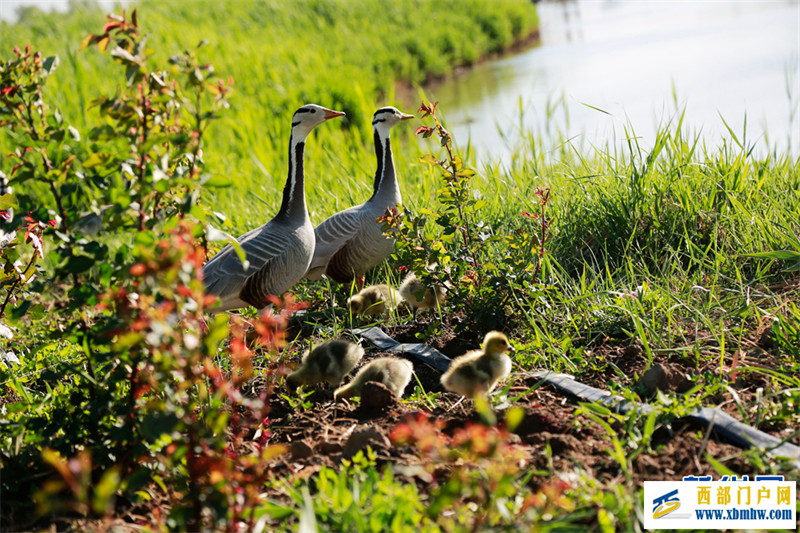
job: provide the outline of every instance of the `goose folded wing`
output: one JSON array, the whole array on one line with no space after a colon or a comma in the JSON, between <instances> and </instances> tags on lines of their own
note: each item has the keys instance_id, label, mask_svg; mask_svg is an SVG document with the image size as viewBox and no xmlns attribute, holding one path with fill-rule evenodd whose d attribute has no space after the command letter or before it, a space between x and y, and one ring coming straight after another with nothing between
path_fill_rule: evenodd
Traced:
<instances>
[{"instance_id":1,"label":"goose folded wing","mask_svg":"<svg viewBox=\"0 0 800 533\"><path fill-rule=\"evenodd\" d=\"M252 230L238 239L240 245L245 254L248 265L246 270L238 255L231 245L227 245L204 266L203 270L207 292L224 297L238 295L245 285L248 279L258 274L262 282L272 281L276 276L275 268L270 268L276 258L284 254L292 244L291 237L281 232L272 231L269 225Z\"/></svg>"},{"instance_id":2,"label":"goose folded wing","mask_svg":"<svg viewBox=\"0 0 800 533\"><path fill-rule=\"evenodd\" d=\"M315 228L315 252L311 268L316 268L325 265L328 261L344 244L358 233L362 226L362 215L357 206L340 212L330 217Z\"/></svg>"}]
</instances>

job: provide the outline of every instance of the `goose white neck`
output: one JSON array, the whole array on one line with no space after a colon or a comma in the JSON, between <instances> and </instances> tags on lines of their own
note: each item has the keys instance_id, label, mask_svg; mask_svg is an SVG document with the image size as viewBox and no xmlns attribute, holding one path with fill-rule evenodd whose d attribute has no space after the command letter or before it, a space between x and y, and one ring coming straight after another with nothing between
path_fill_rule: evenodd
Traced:
<instances>
[{"instance_id":1,"label":"goose white neck","mask_svg":"<svg viewBox=\"0 0 800 533\"><path fill-rule=\"evenodd\" d=\"M374 131L374 137L377 166L373 189L373 198L378 197L390 199L396 203L400 203L400 193L395 171L390 139L390 131L391 127L382 122L375 124Z\"/></svg>"}]
</instances>

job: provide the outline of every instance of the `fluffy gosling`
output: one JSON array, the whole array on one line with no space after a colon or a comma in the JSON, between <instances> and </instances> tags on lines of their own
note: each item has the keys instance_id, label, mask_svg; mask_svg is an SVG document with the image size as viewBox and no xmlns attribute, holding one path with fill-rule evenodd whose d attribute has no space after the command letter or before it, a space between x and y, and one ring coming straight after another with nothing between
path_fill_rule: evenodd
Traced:
<instances>
[{"instance_id":1,"label":"fluffy gosling","mask_svg":"<svg viewBox=\"0 0 800 533\"><path fill-rule=\"evenodd\" d=\"M472 398L479 394L488 393L499 380L507 376L511 369L511 360L505 352L512 349L507 338L502 332L492 331L485 336L482 350L472 350L453 360L450 367L441 377L441 382L445 389Z\"/></svg>"},{"instance_id":2,"label":"fluffy gosling","mask_svg":"<svg viewBox=\"0 0 800 533\"><path fill-rule=\"evenodd\" d=\"M444 287L437 284L427 288L417 276L411 271L405 278L399 288L399 294L408 304L412 308L414 317L419 309L425 309L434 308L438 305L444 304L446 300L446 291Z\"/></svg>"},{"instance_id":3,"label":"fluffy gosling","mask_svg":"<svg viewBox=\"0 0 800 533\"><path fill-rule=\"evenodd\" d=\"M360 346L346 340L340 340L331 341L321 344L310 351L306 350L302 357L302 362L300 367L288 376L286 380L287 388L292 391L296 390L299 385L313 385L323 380L335 387L341 383L345 375L351 371L361 359L365 350Z\"/></svg>"},{"instance_id":4,"label":"fluffy gosling","mask_svg":"<svg viewBox=\"0 0 800 533\"><path fill-rule=\"evenodd\" d=\"M412 363L408 360L390 357L382 357L374 360L361 368L351 382L337 389L334 393L334 401L359 395L364 384L370 381L380 382L391 390L396 397L400 398L411 379L413 368Z\"/></svg>"},{"instance_id":5,"label":"fluffy gosling","mask_svg":"<svg viewBox=\"0 0 800 533\"><path fill-rule=\"evenodd\" d=\"M357 294L348 299L348 304L353 314L362 314L370 316L377 316L381 315L388 316L389 312L397 307L400 297L395 289L385 284L380 284L367 287L363 289Z\"/></svg>"}]
</instances>

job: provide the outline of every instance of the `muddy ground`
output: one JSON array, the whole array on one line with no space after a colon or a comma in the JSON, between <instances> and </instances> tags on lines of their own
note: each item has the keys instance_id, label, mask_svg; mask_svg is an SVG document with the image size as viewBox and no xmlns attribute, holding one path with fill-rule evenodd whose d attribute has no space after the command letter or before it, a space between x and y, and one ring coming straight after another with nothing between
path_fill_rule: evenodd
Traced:
<instances>
[{"instance_id":1,"label":"muddy ground","mask_svg":"<svg viewBox=\"0 0 800 533\"><path fill-rule=\"evenodd\" d=\"M471 401L443 390L439 382L440 373L411 355L404 354L414 365L417 378L428 393L439 392L432 409L419 402L399 402L383 398L387 391L377 387L364 392L365 403L333 403L331 390L318 390L310 397L311 409L295 412L285 399L275 397L272 402L270 443L286 443L289 452L275 460L275 477L310 477L323 466L334 467L368 445L376 451L379 462L411 466L421 463L413 447L397 445L388 437L399 424L424 412L447 433L479 421ZM524 408L525 416L509 438L509 443L524 451L530 468L573 476L577 465L603 484L618 483L623 476L618 463L607 453L612 445L607 431L591 420L575 413L579 400L547 385L536 386L538 381L517 366L510 378L513 384L508 392L508 398L522 396L514 405ZM694 421L678 419L656 430L651 445L652 452L639 454L633 461L633 482L641 488L643 481L679 479L686 475L719 474L704 457L709 454L738 475L753 474L753 467L742 449L707 431L706 427ZM593 348L595 357L606 362L596 370L582 373L577 380L605 391L614 386L635 389L645 402L656 388L681 392L691 389L704 372L713 372L714 368L697 368L693 361L674 356L656 356L654 363L660 370L646 374L647 358L641 346L609 343ZM460 337L445 329L429 344L453 358L479 345L477 339ZM764 377L750 373L732 377L731 385L743 400L751 398L759 387L769 387ZM426 329L425 323L383 329L400 342L420 342L415 334ZM754 339L747 363L766 365L774 363L763 339ZM795 430L789 427L770 427L766 423L759 428L778 437L789 437ZM718 407L741 420L734 402L715 397ZM361 365L376 357L394 355L364 343L367 352ZM413 378L404 395L406 399L413 394L417 383ZM530 482L534 489L548 478L533 476ZM795 434L791 441L800 445L800 438ZM503 420L504 410L498 409L498 419ZM399 476L414 469L399 469Z\"/></svg>"}]
</instances>

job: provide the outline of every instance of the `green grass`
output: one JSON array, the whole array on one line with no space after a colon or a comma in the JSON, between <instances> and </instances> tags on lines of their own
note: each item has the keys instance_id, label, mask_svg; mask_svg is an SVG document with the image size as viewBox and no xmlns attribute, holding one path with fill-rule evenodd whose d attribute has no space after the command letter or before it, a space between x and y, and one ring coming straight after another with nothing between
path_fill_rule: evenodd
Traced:
<instances>
[{"instance_id":1,"label":"green grass","mask_svg":"<svg viewBox=\"0 0 800 533\"><path fill-rule=\"evenodd\" d=\"M202 53L222 77L233 76L236 90L230 109L208 134L207 171L229 177L235 186L207 200L232 220L229 229L238 234L268 220L278 208L287 166L286 157L291 114L302 104L312 102L347 112L347 119L314 132L307 149L308 198L313 221L319 222L337 210L365 200L370 194L375 165L370 122L374 110L383 105L402 105L395 96L395 83L418 84L449 72L456 65L472 63L533 31L538 24L534 7L525 0L495 2L463 1L413 1L403 2L358 0L286 1L229 1L145 2L137 8L142 27L150 33L149 44L158 51L154 60L164 65L168 56L207 41ZM99 33L104 20L101 11L83 10L68 15L32 13L15 26L0 22L0 52L9 56L12 48L29 42L46 55L59 54L61 61L57 75L47 84L55 106L60 107L67 120L83 131L99 121L89 104L101 91L112 92L122 83L106 58L95 49L76 51L81 40L87 33ZM396 131L399 170L410 185L418 180L408 155L412 126Z\"/></svg>"}]
</instances>

